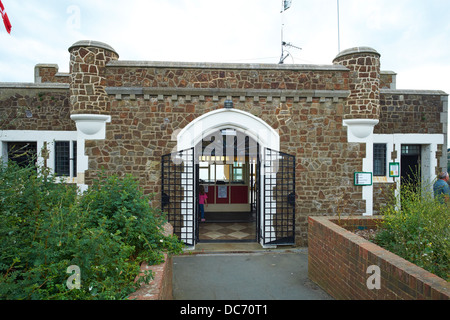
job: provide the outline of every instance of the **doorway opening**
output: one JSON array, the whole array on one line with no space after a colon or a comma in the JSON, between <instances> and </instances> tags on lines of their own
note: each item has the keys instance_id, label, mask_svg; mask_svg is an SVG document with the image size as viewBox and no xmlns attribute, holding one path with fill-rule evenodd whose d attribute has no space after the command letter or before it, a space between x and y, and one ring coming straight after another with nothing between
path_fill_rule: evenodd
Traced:
<instances>
[{"instance_id":1,"label":"doorway opening","mask_svg":"<svg viewBox=\"0 0 450 320\"><path fill-rule=\"evenodd\" d=\"M400 186L401 204L403 205L405 196L412 193L416 193L420 192L422 187L421 184L421 145L401 145L401 188Z\"/></svg>"},{"instance_id":2,"label":"doorway opening","mask_svg":"<svg viewBox=\"0 0 450 320\"><path fill-rule=\"evenodd\" d=\"M199 223L198 234L198 242L258 242L258 198L259 169L260 165L259 158L259 146L257 142L242 132L233 128L217 130L206 136L196 145L196 156L198 160L198 183L199 198L202 191L207 197L203 212L200 207L197 211Z\"/></svg>"},{"instance_id":3,"label":"doorway opening","mask_svg":"<svg viewBox=\"0 0 450 320\"><path fill-rule=\"evenodd\" d=\"M420 171L421 167L421 145L401 145L401 180L402 185L407 184L419 184L421 181L421 175Z\"/></svg>"},{"instance_id":4,"label":"doorway opening","mask_svg":"<svg viewBox=\"0 0 450 320\"><path fill-rule=\"evenodd\" d=\"M220 109L208 113L196 119L178 133L176 151L163 156L161 160L161 208L174 228L174 232L187 246L194 247L200 241L228 242L232 241L245 242L258 242L264 247L275 247L281 245L293 245L295 241L295 157L279 151L280 140L279 133L262 120L246 112L234 109ZM204 217L205 221L201 221L201 211L199 207L199 196L200 186L207 189L209 201ZM208 233L200 230L205 225L214 228L213 232L220 233L218 229L225 226L220 223L231 223L222 234L213 235L209 229L209 239L205 238ZM230 239L226 235L233 235L236 239Z\"/></svg>"}]
</instances>

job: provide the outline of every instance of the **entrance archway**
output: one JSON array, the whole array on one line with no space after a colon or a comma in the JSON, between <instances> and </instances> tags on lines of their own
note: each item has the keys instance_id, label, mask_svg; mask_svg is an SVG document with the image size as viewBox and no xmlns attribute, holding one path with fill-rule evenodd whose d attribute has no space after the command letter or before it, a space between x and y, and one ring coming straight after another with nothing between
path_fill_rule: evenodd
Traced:
<instances>
[{"instance_id":1,"label":"entrance archway","mask_svg":"<svg viewBox=\"0 0 450 320\"><path fill-rule=\"evenodd\" d=\"M200 218L198 237L198 242L254 242L258 240L258 225L259 217L258 213L260 158L260 148L257 142L244 133L233 128L227 128L213 133L205 137L195 148L195 156L198 161L197 179L199 191L199 207L198 214ZM201 200L206 196L207 200L205 205Z\"/></svg>"},{"instance_id":2,"label":"entrance archway","mask_svg":"<svg viewBox=\"0 0 450 320\"><path fill-rule=\"evenodd\" d=\"M208 113L194 120L183 129L177 136L177 151L180 151L195 147L199 143L206 137L218 131L230 128L236 129L250 137L258 143L262 148L269 148L273 150L279 150L280 146L280 137L278 132L261 119L247 112L234 109L220 109Z\"/></svg>"},{"instance_id":3,"label":"entrance archway","mask_svg":"<svg viewBox=\"0 0 450 320\"><path fill-rule=\"evenodd\" d=\"M261 185L261 173L259 164L261 151L267 149L279 150L280 144L280 139L278 131L274 129L263 120L245 111L234 109L220 109L208 113L194 120L177 135L177 151L194 148L195 160L198 164L197 173L197 189L201 186L208 188L208 194L211 201L205 214L222 221L231 220L237 221L245 219L245 212L254 225L254 233L250 232L251 226L246 226L246 232L239 233L244 225L233 225L229 227L240 229L236 233L242 236L243 242L251 239L257 242L261 237L259 231L264 229L260 218L261 212L260 208L264 208L264 201L260 195ZM214 163L214 170L226 170L228 174L233 175L234 165L241 164L247 168L246 177L243 182L232 185L233 181L224 181L227 177L216 177L214 183L202 184L200 180L202 157L204 163L208 163L208 167ZM220 237L220 230L225 234L226 227L207 234L218 236L217 241L230 241L229 233ZM226 143L228 137L236 138L237 149L234 144ZM201 240L200 233L201 227L197 222L197 240ZM240 198L236 196L240 192L244 192L249 196ZM220 227L208 225L209 228Z\"/></svg>"},{"instance_id":4,"label":"entrance archway","mask_svg":"<svg viewBox=\"0 0 450 320\"><path fill-rule=\"evenodd\" d=\"M239 162L239 156L246 156L245 152L250 153L250 147L238 150L230 157L230 153L225 150L231 146L232 151L235 144L228 145L223 143L223 136L238 134L246 138L241 140L247 145L252 141L253 149L253 155L247 159L254 162L254 172L255 187L249 194L255 191L254 202L245 203L257 207L256 214L257 240L264 246L291 245L295 243L295 157L279 152L280 144L280 138L278 132L261 119L241 110L229 109L220 109L206 114L193 121L177 134L177 146L173 153L166 155L162 157L162 188L161 207L168 215L169 221L174 227L174 233L180 237L188 246L195 246L199 239L199 222L198 195L200 187L200 163L203 159L209 166L220 158L221 162ZM236 174L239 175L239 165L236 164ZM215 193L220 191L215 182ZM221 192L225 192L225 188L221 188ZM220 167L221 173L225 167ZM226 169L232 170L233 166ZM227 188L227 193L232 191Z\"/></svg>"}]
</instances>

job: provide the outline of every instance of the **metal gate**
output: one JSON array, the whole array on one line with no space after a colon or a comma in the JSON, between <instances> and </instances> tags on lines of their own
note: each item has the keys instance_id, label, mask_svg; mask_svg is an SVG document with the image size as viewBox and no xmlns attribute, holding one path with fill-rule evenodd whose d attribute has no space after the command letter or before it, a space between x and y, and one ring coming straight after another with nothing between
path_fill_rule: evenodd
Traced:
<instances>
[{"instance_id":1,"label":"metal gate","mask_svg":"<svg viewBox=\"0 0 450 320\"><path fill-rule=\"evenodd\" d=\"M295 166L296 160L294 156L266 148L264 152L263 163L264 184L263 191L263 203L264 211L261 226L260 235L265 245L291 245L295 244L295 202L296 197L295 192Z\"/></svg>"},{"instance_id":2,"label":"metal gate","mask_svg":"<svg viewBox=\"0 0 450 320\"><path fill-rule=\"evenodd\" d=\"M161 192L161 210L167 214L169 223L173 226L175 235L188 246L193 246L196 242L198 226L198 219L196 219L196 193L196 170L194 159L194 148L166 155L162 157L161 168L162 189Z\"/></svg>"}]
</instances>

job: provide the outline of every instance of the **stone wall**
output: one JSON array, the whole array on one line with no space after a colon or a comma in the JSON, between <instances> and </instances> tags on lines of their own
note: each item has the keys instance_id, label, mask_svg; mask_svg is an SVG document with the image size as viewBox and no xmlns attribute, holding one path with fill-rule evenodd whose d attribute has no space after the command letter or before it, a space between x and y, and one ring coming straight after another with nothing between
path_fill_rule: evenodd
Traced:
<instances>
[{"instance_id":1,"label":"stone wall","mask_svg":"<svg viewBox=\"0 0 450 320\"><path fill-rule=\"evenodd\" d=\"M395 90L396 88L396 78L397 74L395 72L389 71L382 71L380 75L380 90L385 89L391 89Z\"/></svg>"},{"instance_id":2,"label":"stone wall","mask_svg":"<svg viewBox=\"0 0 450 320\"><path fill-rule=\"evenodd\" d=\"M65 131L76 131L75 123L70 120L70 108L68 87L37 86L31 85L27 88L23 87L18 88L12 85L0 84L0 130L42 130Z\"/></svg>"},{"instance_id":3,"label":"stone wall","mask_svg":"<svg viewBox=\"0 0 450 320\"><path fill-rule=\"evenodd\" d=\"M61 83L70 84L70 73L59 73L59 66L55 64L39 64L35 66L35 83Z\"/></svg>"},{"instance_id":4,"label":"stone wall","mask_svg":"<svg viewBox=\"0 0 450 320\"><path fill-rule=\"evenodd\" d=\"M108 87L141 87L164 88L232 89L283 90L348 90L348 69L330 66L291 66L287 67L274 65L197 64L193 63L171 63L112 61L108 65L106 76L106 82Z\"/></svg>"},{"instance_id":5,"label":"stone wall","mask_svg":"<svg viewBox=\"0 0 450 320\"><path fill-rule=\"evenodd\" d=\"M443 92L397 90L381 90L380 106L381 110L380 117L380 122L375 128L374 133L380 134L409 133L435 134L444 132L444 124L441 120L441 114L444 112L442 100L442 96L446 94Z\"/></svg>"},{"instance_id":6,"label":"stone wall","mask_svg":"<svg viewBox=\"0 0 450 320\"><path fill-rule=\"evenodd\" d=\"M271 96L256 96L232 97L236 109L249 112L265 121L273 128L279 131L281 139L281 151L297 156L296 178L297 204L297 241L299 245L306 245L307 237L307 216L326 213L332 215L337 213L335 204L343 198L347 199L346 212L362 213L366 209L361 194L361 189L353 186L352 173L362 169L361 157L365 157L365 145L347 143L347 132L341 123L346 112L345 99L347 92L322 92L323 97L315 97L312 92L298 92L295 97L280 97L280 92L272 91ZM111 103L112 122L107 125L106 140L86 142L86 153L89 157L89 170L86 175L87 184L94 177L97 171L103 168L109 172L122 174L131 173L140 179L141 185L146 193L156 193L154 204L159 205L161 183L160 174L161 156L172 152L176 146L176 133L198 117L211 111L222 108L226 98L219 93L215 96L192 91L184 94L180 91L175 95L162 95L160 90L136 91L121 88L109 88Z\"/></svg>"},{"instance_id":7,"label":"stone wall","mask_svg":"<svg viewBox=\"0 0 450 320\"><path fill-rule=\"evenodd\" d=\"M396 184L394 183L374 183L373 186L374 202L374 206L373 210L374 214L381 214L380 211L384 205L389 204L396 200L394 199Z\"/></svg>"},{"instance_id":8,"label":"stone wall","mask_svg":"<svg viewBox=\"0 0 450 320\"><path fill-rule=\"evenodd\" d=\"M380 122L374 129L374 134L392 134L396 133L409 134L444 134L444 139L447 145L448 117L448 95L444 92L440 91L410 90L395 90L381 89L380 110ZM436 156L439 168L436 168L436 174L447 167L447 162L445 150L439 144Z\"/></svg>"}]
</instances>

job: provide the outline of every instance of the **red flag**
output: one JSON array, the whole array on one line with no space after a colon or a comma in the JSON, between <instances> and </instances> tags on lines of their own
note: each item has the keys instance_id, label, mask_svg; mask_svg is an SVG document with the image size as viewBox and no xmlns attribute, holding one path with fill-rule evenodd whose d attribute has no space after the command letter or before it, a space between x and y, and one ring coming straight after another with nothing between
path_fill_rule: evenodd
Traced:
<instances>
[{"instance_id":1,"label":"red flag","mask_svg":"<svg viewBox=\"0 0 450 320\"><path fill-rule=\"evenodd\" d=\"M12 27L10 21L2 3L1 0L0 1L0 13L3 19L4 24L6 28L6 30L10 35Z\"/></svg>"}]
</instances>

